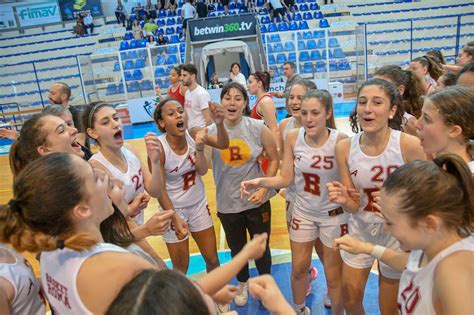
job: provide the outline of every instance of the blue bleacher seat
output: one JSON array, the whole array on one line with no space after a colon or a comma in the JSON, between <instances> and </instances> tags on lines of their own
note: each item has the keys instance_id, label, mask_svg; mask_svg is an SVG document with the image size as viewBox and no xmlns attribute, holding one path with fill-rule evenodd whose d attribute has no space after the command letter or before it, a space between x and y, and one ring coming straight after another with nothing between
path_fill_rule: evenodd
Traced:
<instances>
[{"instance_id":1,"label":"blue bleacher seat","mask_svg":"<svg viewBox=\"0 0 474 315\"><path fill-rule=\"evenodd\" d=\"M309 29L309 27L307 21L300 21L299 26L299 28L300 30Z\"/></svg>"},{"instance_id":2,"label":"blue bleacher seat","mask_svg":"<svg viewBox=\"0 0 474 315\"><path fill-rule=\"evenodd\" d=\"M319 72L326 72L326 66L324 62L322 61L318 61L316 65L316 71Z\"/></svg>"},{"instance_id":3,"label":"blue bleacher seat","mask_svg":"<svg viewBox=\"0 0 474 315\"><path fill-rule=\"evenodd\" d=\"M283 52L284 49L282 44L280 43L275 43L273 47L273 52Z\"/></svg>"},{"instance_id":4,"label":"blue bleacher seat","mask_svg":"<svg viewBox=\"0 0 474 315\"><path fill-rule=\"evenodd\" d=\"M286 55L284 53L280 53L278 54L277 55L277 63L283 63L287 61Z\"/></svg>"},{"instance_id":5,"label":"blue bleacher seat","mask_svg":"<svg viewBox=\"0 0 474 315\"><path fill-rule=\"evenodd\" d=\"M329 71L336 71L338 70L337 63L333 61L330 61L329 67Z\"/></svg>"},{"instance_id":6,"label":"blue bleacher seat","mask_svg":"<svg viewBox=\"0 0 474 315\"><path fill-rule=\"evenodd\" d=\"M319 24L320 28L329 28L329 23L327 19L321 19Z\"/></svg>"},{"instance_id":7,"label":"blue bleacher seat","mask_svg":"<svg viewBox=\"0 0 474 315\"><path fill-rule=\"evenodd\" d=\"M335 47L339 47L339 44L337 38L330 38L328 43L329 47L333 48Z\"/></svg>"},{"instance_id":8,"label":"blue bleacher seat","mask_svg":"<svg viewBox=\"0 0 474 315\"><path fill-rule=\"evenodd\" d=\"M299 42L298 40L298 50L305 50L306 48L306 46L305 41L300 40Z\"/></svg>"},{"instance_id":9,"label":"blue bleacher seat","mask_svg":"<svg viewBox=\"0 0 474 315\"><path fill-rule=\"evenodd\" d=\"M127 58L130 59L136 59L137 57L137 50L131 50L133 51L129 51Z\"/></svg>"},{"instance_id":10,"label":"blue bleacher seat","mask_svg":"<svg viewBox=\"0 0 474 315\"><path fill-rule=\"evenodd\" d=\"M325 32L323 31L317 30L316 29L313 33L314 38L324 38L325 36Z\"/></svg>"},{"instance_id":11,"label":"blue bleacher seat","mask_svg":"<svg viewBox=\"0 0 474 315\"><path fill-rule=\"evenodd\" d=\"M124 71L124 75L125 81L129 81L133 79L131 73L128 71Z\"/></svg>"},{"instance_id":12,"label":"blue bleacher seat","mask_svg":"<svg viewBox=\"0 0 474 315\"><path fill-rule=\"evenodd\" d=\"M178 53L178 47L175 45L171 46L169 46L167 51L169 55L170 54L173 54Z\"/></svg>"},{"instance_id":13,"label":"blue bleacher seat","mask_svg":"<svg viewBox=\"0 0 474 315\"><path fill-rule=\"evenodd\" d=\"M137 59L135 63L135 68L140 69L145 67L145 60L143 59Z\"/></svg>"},{"instance_id":14,"label":"blue bleacher seat","mask_svg":"<svg viewBox=\"0 0 474 315\"><path fill-rule=\"evenodd\" d=\"M157 23L156 23L159 27L163 27L166 26L166 23L164 19L157 19Z\"/></svg>"},{"instance_id":15,"label":"blue bleacher seat","mask_svg":"<svg viewBox=\"0 0 474 315\"><path fill-rule=\"evenodd\" d=\"M131 40L130 44L130 48L133 49L138 48L139 44L140 43L136 40L134 39L132 40Z\"/></svg>"},{"instance_id":16,"label":"blue bleacher seat","mask_svg":"<svg viewBox=\"0 0 474 315\"><path fill-rule=\"evenodd\" d=\"M261 24L260 27L260 32L262 33L266 33L267 31L267 29L265 25L263 24Z\"/></svg>"},{"instance_id":17,"label":"blue bleacher seat","mask_svg":"<svg viewBox=\"0 0 474 315\"><path fill-rule=\"evenodd\" d=\"M296 53L294 52L290 52L292 53L289 53L288 57L288 61L291 62L296 62Z\"/></svg>"},{"instance_id":18,"label":"blue bleacher seat","mask_svg":"<svg viewBox=\"0 0 474 315\"><path fill-rule=\"evenodd\" d=\"M143 29L145 22L144 21L140 21L140 27Z\"/></svg>"},{"instance_id":19,"label":"blue bleacher seat","mask_svg":"<svg viewBox=\"0 0 474 315\"><path fill-rule=\"evenodd\" d=\"M126 60L124 65L124 69L127 70L133 69L134 67L133 60Z\"/></svg>"},{"instance_id":20,"label":"blue bleacher seat","mask_svg":"<svg viewBox=\"0 0 474 315\"><path fill-rule=\"evenodd\" d=\"M117 62L115 62L114 66L113 71L120 71L120 64L117 60Z\"/></svg>"},{"instance_id":21,"label":"blue bleacher seat","mask_svg":"<svg viewBox=\"0 0 474 315\"><path fill-rule=\"evenodd\" d=\"M148 55L147 51L144 49L140 49L142 50L138 50L138 57L142 58L146 58Z\"/></svg>"},{"instance_id":22,"label":"blue bleacher seat","mask_svg":"<svg viewBox=\"0 0 474 315\"><path fill-rule=\"evenodd\" d=\"M273 54L269 54L268 57L268 63L271 65L275 64L276 62L275 58Z\"/></svg>"},{"instance_id":23,"label":"blue bleacher seat","mask_svg":"<svg viewBox=\"0 0 474 315\"><path fill-rule=\"evenodd\" d=\"M176 12L169 10L168 11L167 16L169 17L176 16Z\"/></svg>"},{"instance_id":24,"label":"blue bleacher seat","mask_svg":"<svg viewBox=\"0 0 474 315\"><path fill-rule=\"evenodd\" d=\"M126 32L123 39L125 40L129 40L133 39L133 35L132 32Z\"/></svg>"},{"instance_id":25,"label":"blue bleacher seat","mask_svg":"<svg viewBox=\"0 0 474 315\"><path fill-rule=\"evenodd\" d=\"M128 57L127 52L122 52L120 53L122 60L128 59Z\"/></svg>"},{"instance_id":26,"label":"blue bleacher seat","mask_svg":"<svg viewBox=\"0 0 474 315\"><path fill-rule=\"evenodd\" d=\"M165 70L161 67L157 67L155 70L155 77L159 77L164 76L166 75Z\"/></svg>"},{"instance_id":27,"label":"blue bleacher seat","mask_svg":"<svg viewBox=\"0 0 474 315\"><path fill-rule=\"evenodd\" d=\"M109 84L106 89L106 95L114 95L118 93L118 90L116 85L114 84Z\"/></svg>"},{"instance_id":28,"label":"blue bleacher seat","mask_svg":"<svg viewBox=\"0 0 474 315\"><path fill-rule=\"evenodd\" d=\"M334 58L345 58L345 55L341 48L335 48L334 51L334 55L333 53Z\"/></svg>"},{"instance_id":29,"label":"blue bleacher seat","mask_svg":"<svg viewBox=\"0 0 474 315\"><path fill-rule=\"evenodd\" d=\"M132 76L134 81L135 80L139 80L143 79L143 74L141 70L137 69L135 71L134 69Z\"/></svg>"},{"instance_id":30,"label":"blue bleacher seat","mask_svg":"<svg viewBox=\"0 0 474 315\"><path fill-rule=\"evenodd\" d=\"M186 48L186 44L184 43L180 43L179 45L179 49L180 53L184 53Z\"/></svg>"},{"instance_id":31,"label":"blue bleacher seat","mask_svg":"<svg viewBox=\"0 0 474 315\"><path fill-rule=\"evenodd\" d=\"M169 26L174 26L175 24L175 19L172 17L168 17L166 21L166 25Z\"/></svg>"},{"instance_id":32,"label":"blue bleacher seat","mask_svg":"<svg viewBox=\"0 0 474 315\"><path fill-rule=\"evenodd\" d=\"M295 49L293 42L285 42L285 46L284 47L285 51L294 51Z\"/></svg>"},{"instance_id":33,"label":"blue bleacher seat","mask_svg":"<svg viewBox=\"0 0 474 315\"><path fill-rule=\"evenodd\" d=\"M182 26L177 26L176 29L176 33L182 33Z\"/></svg>"},{"instance_id":34,"label":"blue bleacher seat","mask_svg":"<svg viewBox=\"0 0 474 315\"><path fill-rule=\"evenodd\" d=\"M310 60L310 56L308 51L301 51L299 55L299 60L302 61L308 61Z\"/></svg>"},{"instance_id":35,"label":"blue bleacher seat","mask_svg":"<svg viewBox=\"0 0 474 315\"><path fill-rule=\"evenodd\" d=\"M271 53L273 52L273 48L272 44L269 43L268 45L265 45L266 51L267 53Z\"/></svg>"},{"instance_id":36,"label":"blue bleacher seat","mask_svg":"<svg viewBox=\"0 0 474 315\"><path fill-rule=\"evenodd\" d=\"M312 11L319 10L319 7L317 3L311 3L310 6L310 10Z\"/></svg>"},{"instance_id":37,"label":"blue bleacher seat","mask_svg":"<svg viewBox=\"0 0 474 315\"><path fill-rule=\"evenodd\" d=\"M309 12L304 12L303 16L303 20L311 20L313 19L313 15Z\"/></svg>"},{"instance_id":38,"label":"blue bleacher seat","mask_svg":"<svg viewBox=\"0 0 474 315\"><path fill-rule=\"evenodd\" d=\"M182 20L180 16L178 16L176 22L177 25L182 25Z\"/></svg>"},{"instance_id":39,"label":"blue bleacher seat","mask_svg":"<svg viewBox=\"0 0 474 315\"><path fill-rule=\"evenodd\" d=\"M326 50L323 50L322 53L322 58L325 59L326 59ZM329 58L333 58L333 55L331 50L328 50L329 54Z\"/></svg>"},{"instance_id":40,"label":"blue bleacher seat","mask_svg":"<svg viewBox=\"0 0 474 315\"><path fill-rule=\"evenodd\" d=\"M321 56L320 52L318 50L314 50L312 51L311 52L310 59L314 61L320 60L322 59Z\"/></svg>"},{"instance_id":41,"label":"blue bleacher seat","mask_svg":"<svg viewBox=\"0 0 474 315\"><path fill-rule=\"evenodd\" d=\"M172 65L171 64L175 65L179 64L178 59L176 55L169 55L166 61L166 64Z\"/></svg>"},{"instance_id":42,"label":"blue bleacher seat","mask_svg":"<svg viewBox=\"0 0 474 315\"><path fill-rule=\"evenodd\" d=\"M282 32L284 31L288 31L288 27L287 23L283 22L282 22L278 24L278 31Z\"/></svg>"},{"instance_id":43,"label":"blue bleacher seat","mask_svg":"<svg viewBox=\"0 0 474 315\"><path fill-rule=\"evenodd\" d=\"M165 32L163 28L160 28L155 31L155 35L158 36L160 34L164 35Z\"/></svg>"},{"instance_id":44,"label":"blue bleacher seat","mask_svg":"<svg viewBox=\"0 0 474 315\"><path fill-rule=\"evenodd\" d=\"M147 43L147 40L146 39L142 39L139 43L139 47L142 48L146 47Z\"/></svg>"},{"instance_id":45,"label":"blue bleacher seat","mask_svg":"<svg viewBox=\"0 0 474 315\"><path fill-rule=\"evenodd\" d=\"M170 44L179 43L179 36L175 34L176 35L172 35L170 40Z\"/></svg>"},{"instance_id":46,"label":"blue bleacher seat","mask_svg":"<svg viewBox=\"0 0 474 315\"><path fill-rule=\"evenodd\" d=\"M299 10L302 11L309 11L309 8L307 4L305 3L301 4L300 3Z\"/></svg>"},{"instance_id":47,"label":"blue bleacher seat","mask_svg":"<svg viewBox=\"0 0 474 315\"><path fill-rule=\"evenodd\" d=\"M267 27L268 32L276 32L278 31L277 26L273 23L271 23L268 27L268 29Z\"/></svg>"},{"instance_id":48,"label":"blue bleacher seat","mask_svg":"<svg viewBox=\"0 0 474 315\"><path fill-rule=\"evenodd\" d=\"M158 17L161 18L165 18L166 16L166 11L164 10L160 10L159 13Z\"/></svg>"},{"instance_id":49,"label":"blue bleacher seat","mask_svg":"<svg viewBox=\"0 0 474 315\"><path fill-rule=\"evenodd\" d=\"M303 66L303 73L313 73L313 63L311 62L305 62Z\"/></svg>"},{"instance_id":50,"label":"blue bleacher seat","mask_svg":"<svg viewBox=\"0 0 474 315\"><path fill-rule=\"evenodd\" d=\"M153 90L153 85L151 81L149 80L143 80L141 84L141 90L144 91L149 90Z\"/></svg>"},{"instance_id":51,"label":"blue bleacher seat","mask_svg":"<svg viewBox=\"0 0 474 315\"><path fill-rule=\"evenodd\" d=\"M176 31L174 27L167 27L165 31L166 36L167 35L171 35L175 34Z\"/></svg>"},{"instance_id":52,"label":"blue bleacher seat","mask_svg":"<svg viewBox=\"0 0 474 315\"><path fill-rule=\"evenodd\" d=\"M307 42L307 49L316 49L317 47L316 41L313 39L309 39Z\"/></svg>"},{"instance_id":53,"label":"blue bleacher seat","mask_svg":"<svg viewBox=\"0 0 474 315\"><path fill-rule=\"evenodd\" d=\"M293 17L293 21L301 21L302 19L301 13L295 13Z\"/></svg>"},{"instance_id":54,"label":"blue bleacher seat","mask_svg":"<svg viewBox=\"0 0 474 315\"><path fill-rule=\"evenodd\" d=\"M290 21L289 30L290 30L294 31L299 29L298 27L298 23L294 21L292 21L291 23Z\"/></svg>"},{"instance_id":55,"label":"blue bleacher seat","mask_svg":"<svg viewBox=\"0 0 474 315\"><path fill-rule=\"evenodd\" d=\"M130 48L129 45L128 41L122 41L120 44L120 50L126 50Z\"/></svg>"},{"instance_id":56,"label":"blue bleacher seat","mask_svg":"<svg viewBox=\"0 0 474 315\"><path fill-rule=\"evenodd\" d=\"M312 39L313 37L312 33L310 32L312 31L307 31L303 32L303 39Z\"/></svg>"},{"instance_id":57,"label":"blue bleacher seat","mask_svg":"<svg viewBox=\"0 0 474 315\"><path fill-rule=\"evenodd\" d=\"M165 57L163 55L159 55L157 56L156 65L164 65L166 60L165 61Z\"/></svg>"},{"instance_id":58,"label":"blue bleacher seat","mask_svg":"<svg viewBox=\"0 0 474 315\"><path fill-rule=\"evenodd\" d=\"M322 49L326 48L326 43L325 39L319 39L317 43L317 47L318 49Z\"/></svg>"},{"instance_id":59,"label":"blue bleacher seat","mask_svg":"<svg viewBox=\"0 0 474 315\"><path fill-rule=\"evenodd\" d=\"M314 19L324 19L324 17L321 11L316 11L314 14Z\"/></svg>"},{"instance_id":60,"label":"blue bleacher seat","mask_svg":"<svg viewBox=\"0 0 474 315\"><path fill-rule=\"evenodd\" d=\"M138 92L140 89L139 85L137 81L133 81L129 84L128 88L128 92Z\"/></svg>"},{"instance_id":61,"label":"blue bleacher seat","mask_svg":"<svg viewBox=\"0 0 474 315\"><path fill-rule=\"evenodd\" d=\"M281 40L279 34L271 34L270 37L270 41L273 42L281 42Z\"/></svg>"}]
</instances>

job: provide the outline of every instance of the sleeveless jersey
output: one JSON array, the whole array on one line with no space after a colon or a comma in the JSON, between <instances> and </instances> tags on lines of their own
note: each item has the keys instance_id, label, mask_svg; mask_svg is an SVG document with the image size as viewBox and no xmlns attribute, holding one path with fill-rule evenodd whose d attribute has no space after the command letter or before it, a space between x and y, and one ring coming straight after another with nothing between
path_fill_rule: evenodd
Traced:
<instances>
[{"instance_id":1,"label":"sleeveless jersey","mask_svg":"<svg viewBox=\"0 0 474 315\"><path fill-rule=\"evenodd\" d=\"M258 106L259 104L264 97L270 97L271 99L271 95L269 94L265 94L258 98L250 114L250 117L256 119L261 120L264 118L257 112Z\"/></svg>"},{"instance_id":2,"label":"sleeveless jersey","mask_svg":"<svg viewBox=\"0 0 474 315\"><path fill-rule=\"evenodd\" d=\"M144 180L140 161L136 155L124 146L120 149L127 162L127 170L125 173L119 170L117 167L110 163L100 151L92 156L90 160L94 160L100 163L109 170L113 178L121 180L123 183L124 198L127 203L131 203L138 193L144 192ZM144 216L143 211L135 217L135 222L142 225L144 221Z\"/></svg>"},{"instance_id":3,"label":"sleeveless jersey","mask_svg":"<svg viewBox=\"0 0 474 315\"><path fill-rule=\"evenodd\" d=\"M391 129L390 132L390 138L386 147L380 155L376 156L368 156L360 149L360 140L363 132L356 134L352 137L348 161L349 172L356 191L360 193L360 203L358 212L352 214L353 218L357 218L367 223L384 223L383 219L372 212L377 212L376 208L372 205L372 198L371 193L375 191L379 190L386 178L401 165L405 164L402 154L400 144L400 140L401 132Z\"/></svg>"},{"instance_id":4,"label":"sleeveless jersey","mask_svg":"<svg viewBox=\"0 0 474 315\"><path fill-rule=\"evenodd\" d=\"M133 243L132 243L127 247L125 249L135 255L140 257L144 259L154 266L158 266L157 262L145 251L139 246L137 244Z\"/></svg>"},{"instance_id":5,"label":"sleeveless jersey","mask_svg":"<svg viewBox=\"0 0 474 315\"><path fill-rule=\"evenodd\" d=\"M44 315L46 311L45 304L42 296L40 284L36 279L30 264L26 259L14 250L5 246L0 243L0 249L9 253L17 260L13 263L0 263L0 276L8 281L14 289L15 294L13 300L9 306L10 312L12 315L33 314Z\"/></svg>"},{"instance_id":6,"label":"sleeveless jersey","mask_svg":"<svg viewBox=\"0 0 474 315\"><path fill-rule=\"evenodd\" d=\"M423 254L422 250L414 250L410 253L406 267L401 276L398 294L398 307L401 315L410 314L424 314L428 315L432 314L436 314L433 303L432 296L434 281L434 275L437 265L445 258L459 251L474 251L474 236L470 235L438 253L427 265L420 267Z\"/></svg>"},{"instance_id":7,"label":"sleeveless jersey","mask_svg":"<svg viewBox=\"0 0 474 315\"><path fill-rule=\"evenodd\" d=\"M180 90L182 86L182 85L181 81L178 85L177 89L176 89L173 93L171 85L168 89L167 94L167 98L173 98L179 101L182 106L184 106L185 96L181 94Z\"/></svg>"},{"instance_id":8,"label":"sleeveless jersey","mask_svg":"<svg viewBox=\"0 0 474 315\"><path fill-rule=\"evenodd\" d=\"M285 141L288 135L289 131L296 128L295 126L296 120L294 117L290 117L287 124L284 129L282 137L283 138L283 142ZM295 191L294 180L286 189L286 196L285 200L291 203L294 199Z\"/></svg>"},{"instance_id":9,"label":"sleeveless jersey","mask_svg":"<svg viewBox=\"0 0 474 315\"><path fill-rule=\"evenodd\" d=\"M97 254L108 251L123 252L128 252L124 249L112 244L104 243L100 243L88 250L80 251L75 251L67 248L54 250L49 252L42 252L40 260L41 281L44 292L55 314L91 314L90 310L88 310L81 300L77 288L77 277L82 264L89 258Z\"/></svg>"},{"instance_id":10,"label":"sleeveless jersey","mask_svg":"<svg viewBox=\"0 0 474 315\"><path fill-rule=\"evenodd\" d=\"M159 139L162 144L165 157L164 170L166 178L166 189L170 199L172 202L174 207L179 208L188 207L200 202L205 196L205 189L200 175L196 172L195 163L196 155L194 138L193 139L186 130L185 135L188 149L185 154L179 155L174 152L170 146L166 138L166 134L160 135Z\"/></svg>"},{"instance_id":11,"label":"sleeveless jersey","mask_svg":"<svg viewBox=\"0 0 474 315\"><path fill-rule=\"evenodd\" d=\"M229 135L230 143L229 148L224 150L213 149L213 155L212 159L213 169L213 175L216 188L216 199L218 212L223 213L237 213L258 207L254 204L248 202L247 198L240 198L240 183L245 180L252 179L265 176L258 161L258 159L263 149L263 145L261 141L261 135L264 122L244 116L237 126L232 126L225 125L227 131ZM208 127L209 134L217 134L217 129L215 124L214 124ZM269 190L264 201L265 201L275 194L274 190Z\"/></svg>"},{"instance_id":12,"label":"sleeveless jersey","mask_svg":"<svg viewBox=\"0 0 474 315\"><path fill-rule=\"evenodd\" d=\"M324 145L318 148L310 147L305 140L305 131L303 127L299 129L297 140L294 147L294 184L296 189L295 200L295 206L293 210L306 219L313 220L315 219L320 222L329 221L333 220L328 214L329 211L339 208L340 206L329 201L326 184L331 182L340 180L339 172L335 158L335 148L338 136L338 131L334 129L329 129L329 137Z\"/></svg>"}]
</instances>

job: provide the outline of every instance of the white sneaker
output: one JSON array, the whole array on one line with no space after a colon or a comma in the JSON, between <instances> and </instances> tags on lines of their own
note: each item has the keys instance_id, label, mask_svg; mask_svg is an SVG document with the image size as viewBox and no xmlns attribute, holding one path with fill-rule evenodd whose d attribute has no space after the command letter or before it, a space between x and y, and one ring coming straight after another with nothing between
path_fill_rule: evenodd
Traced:
<instances>
[{"instance_id":1,"label":"white sneaker","mask_svg":"<svg viewBox=\"0 0 474 315\"><path fill-rule=\"evenodd\" d=\"M235 304L235 305L240 307L245 305L247 303L248 297L248 283L246 282L239 282L239 289L236 296L234 300Z\"/></svg>"},{"instance_id":2,"label":"white sneaker","mask_svg":"<svg viewBox=\"0 0 474 315\"><path fill-rule=\"evenodd\" d=\"M311 311L309 307L305 306L304 309L299 310L295 310L295 311L297 315L311 315Z\"/></svg>"},{"instance_id":3,"label":"white sneaker","mask_svg":"<svg viewBox=\"0 0 474 315\"><path fill-rule=\"evenodd\" d=\"M225 313L230 312L230 304L222 304L216 303L217 313L219 314L223 314Z\"/></svg>"},{"instance_id":4,"label":"white sneaker","mask_svg":"<svg viewBox=\"0 0 474 315\"><path fill-rule=\"evenodd\" d=\"M328 309L331 309L332 307L331 299L327 292L326 293L324 300L324 307Z\"/></svg>"}]
</instances>

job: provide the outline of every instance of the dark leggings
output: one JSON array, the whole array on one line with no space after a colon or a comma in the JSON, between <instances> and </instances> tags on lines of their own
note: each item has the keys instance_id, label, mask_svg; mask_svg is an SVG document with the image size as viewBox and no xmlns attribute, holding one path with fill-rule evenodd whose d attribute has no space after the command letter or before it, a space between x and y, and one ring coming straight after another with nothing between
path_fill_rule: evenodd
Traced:
<instances>
[{"instance_id":1,"label":"dark leggings","mask_svg":"<svg viewBox=\"0 0 474 315\"><path fill-rule=\"evenodd\" d=\"M217 213L226 234L226 239L231 251L232 258L240 252L247 242L247 231L249 232L251 239L256 234L260 234L266 232L268 236L265 252L261 258L255 261L259 274L270 274L272 262L269 245L271 226L271 207L269 200L258 207L241 212L229 214ZM237 280L241 282L246 282L249 277L249 268L247 263L239 272L237 275Z\"/></svg>"}]
</instances>

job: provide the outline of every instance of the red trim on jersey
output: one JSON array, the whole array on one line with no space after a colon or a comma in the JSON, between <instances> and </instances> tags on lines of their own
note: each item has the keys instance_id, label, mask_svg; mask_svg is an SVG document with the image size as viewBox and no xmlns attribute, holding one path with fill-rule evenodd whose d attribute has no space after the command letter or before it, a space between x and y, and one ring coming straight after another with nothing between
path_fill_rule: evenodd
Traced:
<instances>
[{"instance_id":1,"label":"red trim on jersey","mask_svg":"<svg viewBox=\"0 0 474 315\"><path fill-rule=\"evenodd\" d=\"M272 97L269 93L263 95L259 98L258 98L251 112L250 117L255 119L262 120L263 118L258 112L258 106L260 102L265 96Z\"/></svg>"},{"instance_id":2,"label":"red trim on jersey","mask_svg":"<svg viewBox=\"0 0 474 315\"><path fill-rule=\"evenodd\" d=\"M172 86L169 87L167 91L168 97L174 98L177 99L184 107L185 96L181 94L181 90L182 84L181 81L178 85L178 86L174 92L173 93Z\"/></svg>"}]
</instances>

